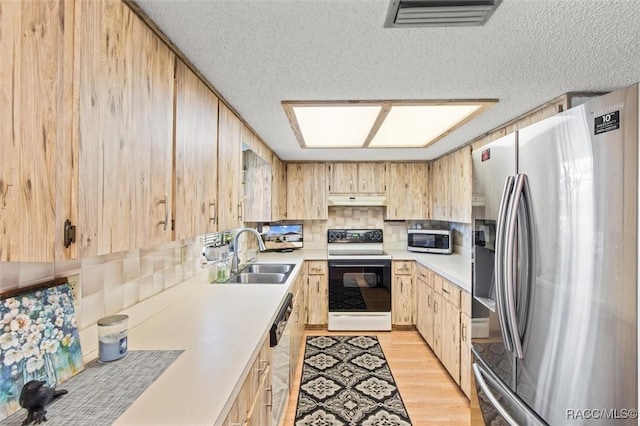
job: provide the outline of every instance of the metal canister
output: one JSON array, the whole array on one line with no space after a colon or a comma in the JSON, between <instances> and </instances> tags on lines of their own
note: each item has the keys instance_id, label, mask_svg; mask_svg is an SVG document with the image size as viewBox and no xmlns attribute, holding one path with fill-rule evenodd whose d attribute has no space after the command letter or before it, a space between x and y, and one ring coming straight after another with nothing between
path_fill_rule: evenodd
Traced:
<instances>
[{"instance_id":1,"label":"metal canister","mask_svg":"<svg viewBox=\"0 0 640 426\"><path fill-rule=\"evenodd\" d=\"M127 352L128 315L112 315L101 319L97 322L98 326L99 352L98 360L101 362L110 362L121 358L125 356Z\"/></svg>"}]
</instances>

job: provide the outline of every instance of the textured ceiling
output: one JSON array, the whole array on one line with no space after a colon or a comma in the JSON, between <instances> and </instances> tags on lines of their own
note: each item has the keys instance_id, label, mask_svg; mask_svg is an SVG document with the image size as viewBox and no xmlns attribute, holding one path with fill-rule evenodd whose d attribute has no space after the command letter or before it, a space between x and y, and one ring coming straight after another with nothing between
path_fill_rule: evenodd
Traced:
<instances>
[{"instance_id":1,"label":"textured ceiling","mask_svg":"<svg viewBox=\"0 0 640 426\"><path fill-rule=\"evenodd\" d=\"M434 158L561 94L572 91L608 91L640 81L640 2L634 0L503 0L486 25L481 27L384 29L383 24L390 0L135 0L141 8L219 91L281 159L288 160L408 160ZM496 98L500 101L486 112L427 149L368 149L312 150L299 147L280 104L281 100L464 99L470 98Z\"/></svg>"}]
</instances>

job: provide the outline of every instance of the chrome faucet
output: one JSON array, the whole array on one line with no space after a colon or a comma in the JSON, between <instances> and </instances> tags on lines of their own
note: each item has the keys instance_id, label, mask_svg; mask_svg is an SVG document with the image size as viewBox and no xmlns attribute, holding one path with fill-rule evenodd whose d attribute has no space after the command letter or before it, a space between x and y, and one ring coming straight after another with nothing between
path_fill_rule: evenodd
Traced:
<instances>
[{"instance_id":1,"label":"chrome faucet","mask_svg":"<svg viewBox=\"0 0 640 426\"><path fill-rule=\"evenodd\" d=\"M250 228L240 228L236 234L233 241L234 252L231 265L231 273L239 273L239 246L238 248L239 241L239 237L242 233L247 232L251 232L256 236L258 243L260 251L266 251L266 246L265 246L261 236L256 229Z\"/></svg>"}]
</instances>

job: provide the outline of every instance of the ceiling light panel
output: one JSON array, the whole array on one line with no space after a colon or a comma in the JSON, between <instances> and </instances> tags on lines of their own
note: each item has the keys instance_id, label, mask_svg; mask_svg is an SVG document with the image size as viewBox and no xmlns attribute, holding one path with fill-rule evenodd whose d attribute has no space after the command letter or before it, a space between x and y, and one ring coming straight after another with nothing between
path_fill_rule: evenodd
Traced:
<instances>
[{"instance_id":1,"label":"ceiling light panel","mask_svg":"<svg viewBox=\"0 0 640 426\"><path fill-rule=\"evenodd\" d=\"M319 147L323 148L338 147L362 147L381 109L380 105L366 106L340 105L342 106L294 106L293 110L306 147Z\"/></svg>"},{"instance_id":2,"label":"ceiling light panel","mask_svg":"<svg viewBox=\"0 0 640 426\"><path fill-rule=\"evenodd\" d=\"M371 147L422 147L441 137L479 109L482 105L475 104L471 105L426 105L418 106L414 105L398 106L393 106L369 145Z\"/></svg>"}]
</instances>

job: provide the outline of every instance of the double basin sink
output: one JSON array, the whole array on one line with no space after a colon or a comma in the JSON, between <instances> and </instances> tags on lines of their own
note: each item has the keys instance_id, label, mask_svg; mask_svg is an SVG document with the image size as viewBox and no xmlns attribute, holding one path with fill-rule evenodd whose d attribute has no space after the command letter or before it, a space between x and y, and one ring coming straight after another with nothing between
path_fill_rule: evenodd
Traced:
<instances>
[{"instance_id":1,"label":"double basin sink","mask_svg":"<svg viewBox=\"0 0 640 426\"><path fill-rule=\"evenodd\" d=\"M256 264L250 264L243 268L239 273L232 275L230 279L225 282L227 283L240 284L281 284L287 281L288 278L295 265L291 264L254 263Z\"/></svg>"}]
</instances>

